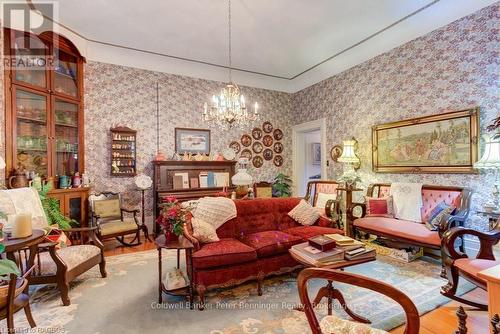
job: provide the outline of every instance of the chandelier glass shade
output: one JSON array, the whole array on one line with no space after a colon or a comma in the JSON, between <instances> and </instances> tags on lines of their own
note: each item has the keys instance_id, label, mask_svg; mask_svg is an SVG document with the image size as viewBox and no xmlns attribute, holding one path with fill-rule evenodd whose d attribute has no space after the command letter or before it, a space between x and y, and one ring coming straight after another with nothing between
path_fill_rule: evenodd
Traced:
<instances>
[{"instance_id":1,"label":"chandelier glass shade","mask_svg":"<svg viewBox=\"0 0 500 334\"><path fill-rule=\"evenodd\" d=\"M219 95L213 95L210 103L204 102L203 120L208 123L223 129L231 128L236 126L243 128L255 121L259 119L258 106L256 101L252 110L248 111L245 103L245 99L236 83L232 81L232 63L231 40L231 0L228 0L228 42L229 82L221 91Z\"/></svg>"}]
</instances>

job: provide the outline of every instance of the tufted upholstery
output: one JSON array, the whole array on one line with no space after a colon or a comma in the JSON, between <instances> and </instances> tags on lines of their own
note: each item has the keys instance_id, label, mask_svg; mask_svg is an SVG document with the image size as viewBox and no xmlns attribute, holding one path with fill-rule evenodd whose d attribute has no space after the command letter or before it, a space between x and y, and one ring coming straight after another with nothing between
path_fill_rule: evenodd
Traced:
<instances>
[{"instance_id":1,"label":"tufted upholstery","mask_svg":"<svg viewBox=\"0 0 500 334\"><path fill-rule=\"evenodd\" d=\"M205 244L202 248L193 254L193 266L200 269L207 268L224 266L248 262L257 260L257 255L254 249L237 240L227 238L229 239L222 239L219 241Z\"/></svg>"},{"instance_id":2,"label":"tufted upholstery","mask_svg":"<svg viewBox=\"0 0 500 334\"><path fill-rule=\"evenodd\" d=\"M444 201L446 204L451 205L455 207L459 206L461 198L461 190L435 189L429 189L424 185L422 189L422 197L423 207L421 208L422 218L422 222L427 222L430 214L433 209L440 203ZM390 186L385 185L378 187L378 193L372 195L380 198L390 196Z\"/></svg>"},{"instance_id":3,"label":"tufted upholstery","mask_svg":"<svg viewBox=\"0 0 500 334\"><path fill-rule=\"evenodd\" d=\"M287 253L289 248L294 245L302 242L302 237L296 236L279 231L265 231L247 235L245 238L241 239L242 242L256 250L257 254L259 258L268 257L280 254Z\"/></svg>"}]
</instances>

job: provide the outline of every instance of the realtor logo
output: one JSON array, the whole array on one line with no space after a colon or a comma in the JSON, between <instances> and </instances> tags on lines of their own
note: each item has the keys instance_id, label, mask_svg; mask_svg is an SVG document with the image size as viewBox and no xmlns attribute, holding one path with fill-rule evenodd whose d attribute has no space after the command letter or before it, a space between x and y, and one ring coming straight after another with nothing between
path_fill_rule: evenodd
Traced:
<instances>
[{"instance_id":1,"label":"realtor logo","mask_svg":"<svg viewBox=\"0 0 500 334\"><path fill-rule=\"evenodd\" d=\"M49 32L57 32L57 24L53 23L56 21L58 13L58 3L55 1L34 1L30 2L18 0L0 0L1 15L3 26L12 29L9 37L10 43L10 55L5 55L3 61L5 67L20 70L45 70L47 66L51 67L52 61L52 55L48 54L48 49L45 43L35 36L30 35L38 35ZM51 38L51 44L57 44L57 34L45 34L44 38Z\"/></svg>"}]
</instances>

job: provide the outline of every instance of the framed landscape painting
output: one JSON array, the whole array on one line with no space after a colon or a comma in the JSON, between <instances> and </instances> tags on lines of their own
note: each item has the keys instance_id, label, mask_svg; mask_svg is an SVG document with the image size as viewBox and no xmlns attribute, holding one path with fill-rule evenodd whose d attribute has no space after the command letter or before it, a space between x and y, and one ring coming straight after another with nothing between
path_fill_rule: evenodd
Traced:
<instances>
[{"instance_id":1,"label":"framed landscape painting","mask_svg":"<svg viewBox=\"0 0 500 334\"><path fill-rule=\"evenodd\" d=\"M179 154L191 153L192 154L210 154L210 130L201 129L179 128L175 128L175 151Z\"/></svg>"},{"instance_id":2,"label":"framed landscape painting","mask_svg":"<svg viewBox=\"0 0 500 334\"><path fill-rule=\"evenodd\" d=\"M479 124L478 120L479 108L464 110L406 120L373 126L372 131L372 154L373 170L377 172L398 173L474 173L473 164L477 161Z\"/></svg>"}]
</instances>

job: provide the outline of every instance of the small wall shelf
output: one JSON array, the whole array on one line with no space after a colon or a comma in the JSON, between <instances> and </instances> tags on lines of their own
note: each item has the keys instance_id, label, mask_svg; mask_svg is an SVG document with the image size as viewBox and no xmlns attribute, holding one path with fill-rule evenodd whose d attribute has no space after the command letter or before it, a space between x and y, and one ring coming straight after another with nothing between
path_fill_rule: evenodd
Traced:
<instances>
[{"instance_id":1,"label":"small wall shelf","mask_svg":"<svg viewBox=\"0 0 500 334\"><path fill-rule=\"evenodd\" d=\"M132 177L136 175L136 137L137 131L127 127L117 127L111 129L111 169L110 167L111 176L118 177Z\"/></svg>"}]
</instances>

